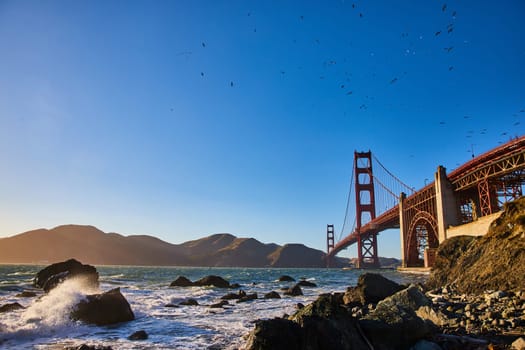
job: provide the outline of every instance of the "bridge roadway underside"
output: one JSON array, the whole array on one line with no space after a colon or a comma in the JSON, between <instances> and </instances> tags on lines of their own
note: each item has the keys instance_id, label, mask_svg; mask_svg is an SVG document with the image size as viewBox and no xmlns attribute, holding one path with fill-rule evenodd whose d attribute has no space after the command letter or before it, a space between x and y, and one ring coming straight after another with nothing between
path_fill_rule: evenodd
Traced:
<instances>
[{"instance_id":1,"label":"bridge roadway underside","mask_svg":"<svg viewBox=\"0 0 525 350\"><path fill-rule=\"evenodd\" d=\"M358 239L365 239L374 234L377 234L385 230L390 229L399 228L399 207L397 204L396 206L387 211L362 227L360 232L354 231L336 244L332 250L327 255L328 259L333 259L339 252L356 243L357 243Z\"/></svg>"}]
</instances>

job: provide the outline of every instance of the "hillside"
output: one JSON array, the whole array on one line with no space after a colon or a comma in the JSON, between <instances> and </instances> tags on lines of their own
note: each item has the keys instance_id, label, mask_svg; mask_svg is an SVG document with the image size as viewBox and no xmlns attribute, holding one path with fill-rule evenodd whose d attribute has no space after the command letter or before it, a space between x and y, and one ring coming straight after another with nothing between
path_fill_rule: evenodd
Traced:
<instances>
[{"instance_id":1,"label":"hillside","mask_svg":"<svg viewBox=\"0 0 525 350\"><path fill-rule=\"evenodd\" d=\"M74 258L85 263L97 265L193 266L238 267L324 267L323 252L298 244L288 244L282 247L276 244L264 244L252 238L238 238L230 234L216 234L200 239L186 242L178 245L169 243L154 237L145 235L125 236L115 233L105 233L93 226L63 225L49 230L39 229L0 239L0 263L49 263Z\"/></svg>"},{"instance_id":2,"label":"hillside","mask_svg":"<svg viewBox=\"0 0 525 350\"><path fill-rule=\"evenodd\" d=\"M436 288L446 285L451 285L461 293L478 293L488 290L511 290L522 291L525 285L525 196L505 204L503 213L497 219L493 221L486 235L479 237L471 237L461 236L448 239L440 245L437 252L436 261L427 284L428 288Z\"/></svg>"}]
</instances>

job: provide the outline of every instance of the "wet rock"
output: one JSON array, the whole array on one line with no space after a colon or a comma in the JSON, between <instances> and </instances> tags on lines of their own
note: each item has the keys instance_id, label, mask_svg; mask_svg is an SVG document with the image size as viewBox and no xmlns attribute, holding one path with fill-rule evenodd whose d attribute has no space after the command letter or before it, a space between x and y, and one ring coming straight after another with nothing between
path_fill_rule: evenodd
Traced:
<instances>
[{"instance_id":1,"label":"wet rock","mask_svg":"<svg viewBox=\"0 0 525 350\"><path fill-rule=\"evenodd\" d=\"M136 341L137 340L144 340L148 339L148 335L146 331L144 330L139 330L130 335L128 338L130 340Z\"/></svg>"},{"instance_id":2,"label":"wet rock","mask_svg":"<svg viewBox=\"0 0 525 350\"><path fill-rule=\"evenodd\" d=\"M166 304L165 307L170 308L177 308L180 306L170 303L168 304Z\"/></svg>"},{"instance_id":3,"label":"wet rock","mask_svg":"<svg viewBox=\"0 0 525 350\"><path fill-rule=\"evenodd\" d=\"M200 279L195 282L194 281L194 285L199 286L213 286L219 288L230 288L230 283L226 280L219 276L211 275Z\"/></svg>"},{"instance_id":4,"label":"wet rock","mask_svg":"<svg viewBox=\"0 0 525 350\"><path fill-rule=\"evenodd\" d=\"M134 315L129 304L125 298L121 293L119 288L114 289L101 294L87 295L85 299L75 306L75 308L71 314L72 319L98 325L107 325L134 320Z\"/></svg>"},{"instance_id":5,"label":"wet rock","mask_svg":"<svg viewBox=\"0 0 525 350\"><path fill-rule=\"evenodd\" d=\"M237 293L229 293L221 297L222 300L231 300L240 299L246 296L246 294L243 290L239 290L239 292Z\"/></svg>"},{"instance_id":6,"label":"wet rock","mask_svg":"<svg viewBox=\"0 0 525 350\"><path fill-rule=\"evenodd\" d=\"M258 297L257 293L251 293L253 294L248 294L241 298L237 301L238 303L245 302L257 299Z\"/></svg>"},{"instance_id":7,"label":"wet rock","mask_svg":"<svg viewBox=\"0 0 525 350\"><path fill-rule=\"evenodd\" d=\"M15 296L21 298L26 298L35 297L37 294L35 292L29 291L24 291L20 293Z\"/></svg>"},{"instance_id":8,"label":"wet rock","mask_svg":"<svg viewBox=\"0 0 525 350\"><path fill-rule=\"evenodd\" d=\"M423 306L430 306L431 302L416 286L412 285L410 287L399 292L379 302L374 310L362 318L359 322L364 331L376 349L407 349L419 340L423 338L431 333L431 328L424 320L417 316L416 311Z\"/></svg>"},{"instance_id":9,"label":"wet rock","mask_svg":"<svg viewBox=\"0 0 525 350\"><path fill-rule=\"evenodd\" d=\"M241 286L241 285L237 283L234 283L230 285L229 288L234 289L240 288Z\"/></svg>"},{"instance_id":10,"label":"wet rock","mask_svg":"<svg viewBox=\"0 0 525 350\"><path fill-rule=\"evenodd\" d=\"M99 275L95 267L90 265L85 265L74 259L71 259L66 261L50 265L38 272L33 282L35 287L43 288L45 292L48 292L66 279L75 278L82 279L82 280L88 288L98 288L99 284Z\"/></svg>"},{"instance_id":11,"label":"wet rock","mask_svg":"<svg viewBox=\"0 0 525 350\"><path fill-rule=\"evenodd\" d=\"M304 280L302 280L297 283L297 285L298 285L302 287L317 287L317 285L315 283Z\"/></svg>"},{"instance_id":12,"label":"wet rock","mask_svg":"<svg viewBox=\"0 0 525 350\"><path fill-rule=\"evenodd\" d=\"M229 302L226 300L221 300L220 302L210 305L210 308L221 308L226 305L229 305Z\"/></svg>"},{"instance_id":13,"label":"wet rock","mask_svg":"<svg viewBox=\"0 0 525 350\"><path fill-rule=\"evenodd\" d=\"M270 291L272 292L267 293L264 295L264 299L281 299L281 296L279 295L280 294L274 291Z\"/></svg>"},{"instance_id":14,"label":"wet rock","mask_svg":"<svg viewBox=\"0 0 525 350\"><path fill-rule=\"evenodd\" d=\"M279 283L280 282L295 282L295 279L290 276L286 275L283 275L278 278Z\"/></svg>"},{"instance_id":15,"label":"wet rock","mask_svg":"<svg viewBox=\"0 0 525 350\"><path fill-rule=\"evenodd\" d=\"M72 347L66 347L65 350L112 350L112 347L108 346L103 346L91 345L83 344L78 346Z\"/></svg>"},{"instance_id":16,"label":"wet rock","mask_svg":"<svg viewBox=\"0 0 525 350\"><path fill-rule=\"evenodd\" d=\"M184 276L178 276L170 285L170 287L190 287L194 285L193 282Z\"/></svg>"},{"instance_id":17,"label":"wet rock","mask_svg":"<svg viewBox=\"0 0 525 350\"><path fill-rule=\"evenodd\" d=\"M195 306L199 305L199 304L196 299L190 298L186 300L179 303L179 305L188 306Z\"/></svg>"},{"instance_id":18,"label":"wet rock","mask_svg":"<svg viewBox=\"0 0 525 350\"><path fill-rule=\"evenodd\" d=\"M0 313L4 313L11 312L16 310L25 309L23 306L16 302L12 303L10 303L0 306Z\"/></svg>"},{"instance_id":19,"label":"wet rock","mask_svg":"<svg viewBox=\"0 0 525 350\"><path fill-rule=\"evenodd\" d=\"M344 299L345 304L355 304L360 303L362 306L370 303L376 303L397 292L403 289L404 287L386 278L379 274L373 273L365 273L360 276L358 280L357 286L353 288L349 288L345 294Z\"/></svg>"},{"instance_id":20,"label":"wet rock","mask_svg":"<svg viewBox=\"0 0 525 350\"><path fill-rule=\"evenodd\" d=\"M180 276L174 281L170 285L170 287L182 287L203 286L211 286L219 288L238 288L241 286L237 284L230 285L228 281L219 276L210 275L193 282L184 276Z\"/></svg>"},{"instance_id":21,"label":"wet rock","mask_svg":"<svg viewBox=\"0 0 525 350\"><path fill-rule=\"evenodd\" d=\"M303 295L303 293L300 286L296 284L296 285L284 291L284 295L295 296L299 296Z\"/></svg>"}]
</instances>

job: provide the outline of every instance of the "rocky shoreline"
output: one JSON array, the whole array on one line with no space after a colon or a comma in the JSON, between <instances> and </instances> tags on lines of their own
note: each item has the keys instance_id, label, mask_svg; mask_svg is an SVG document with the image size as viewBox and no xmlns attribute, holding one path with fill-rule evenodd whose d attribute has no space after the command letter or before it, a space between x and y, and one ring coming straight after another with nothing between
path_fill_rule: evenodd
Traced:
<instances>
[{"instance_id":1,"label":"rocky shoreline","mask_svg":"<svg viewBox=\"0 0 525 350\"><path fill-rule=\"evenodd\" d=\"M402 349L422 350L429 349L439 350L472 349L523 349L525 345L525 291L515 292L496 291L477 295L469 295L457 293L446 287L434 290L425 290L424 285L401 286L378 275L367 273L360 276L357 287L349 287L345 293L323 294L313 303L303 307L294 314L270 320L260 320L256 322L255 329L248 335L246 349L253 350L276 349L290 350L295 349L372 349L379 350Z\"/></svg>"}]
</instances>

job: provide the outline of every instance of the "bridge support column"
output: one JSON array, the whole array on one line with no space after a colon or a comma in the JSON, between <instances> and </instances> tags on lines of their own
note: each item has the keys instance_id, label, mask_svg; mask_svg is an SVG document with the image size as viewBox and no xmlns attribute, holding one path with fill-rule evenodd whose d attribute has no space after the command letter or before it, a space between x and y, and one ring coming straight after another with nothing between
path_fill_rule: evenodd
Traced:
<instances>
[{"instance_id":1,"label":"bridge support column","mask_svg":"<svg viewBox=\"0 0 525 350\"><path fill-rule=\"evenodd\" d=\"M401 267L407 267L407 259L405 247L405 243L407 239L408 229L405 225L404 214L403 216L404 210L404 202L406 198L406 194L402 192L400 195L399 202L399 216L400 226L399 224L400 230L400 234L401 256Z\"/></svg>"},{"instance_id":2,"label":"bridge support column","mask_svg":"<svg viewBox=\"0 0 525 350\"><path fill-rule=\"evenodd\" d=\"M438 238L440 243L444 241L447 237L446 230L451 225L458 225L459 223L458 207L455 193L452 185L448 179L446 173L446 169L442 166L438 166L437 172L435 174L436 204L436 209L438 232Z\"/></svg>"}]
</instances>

